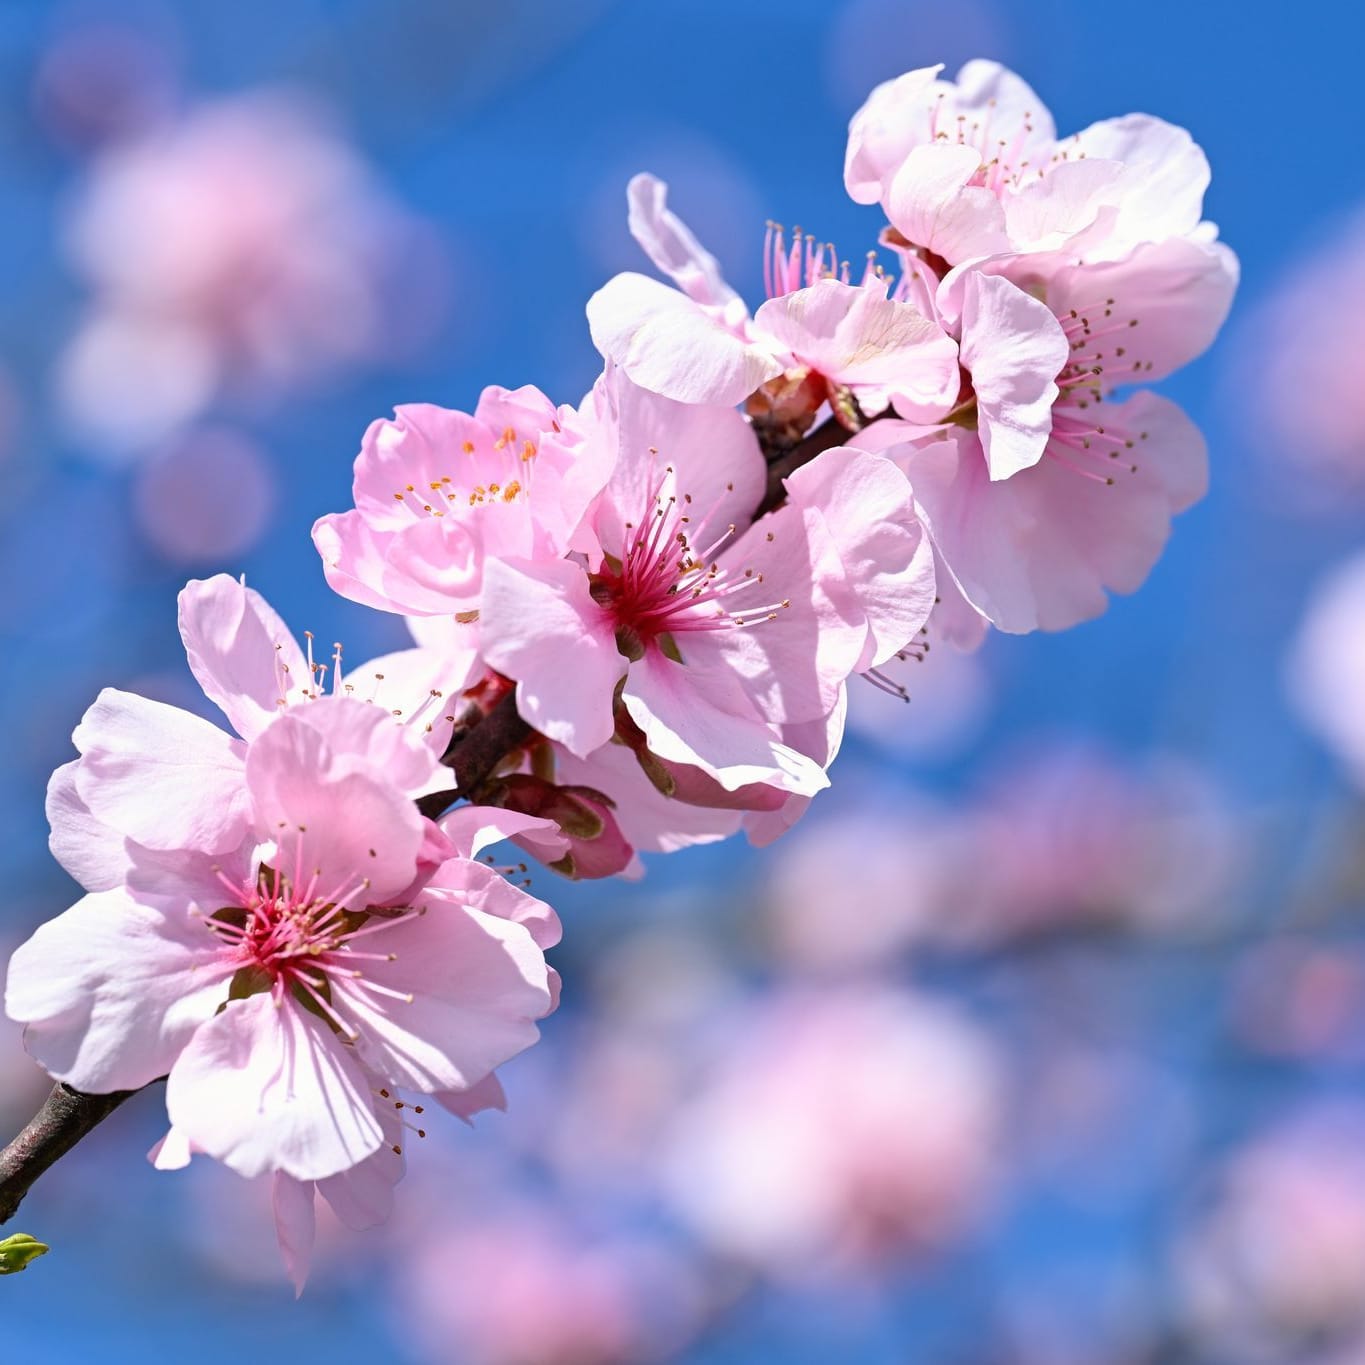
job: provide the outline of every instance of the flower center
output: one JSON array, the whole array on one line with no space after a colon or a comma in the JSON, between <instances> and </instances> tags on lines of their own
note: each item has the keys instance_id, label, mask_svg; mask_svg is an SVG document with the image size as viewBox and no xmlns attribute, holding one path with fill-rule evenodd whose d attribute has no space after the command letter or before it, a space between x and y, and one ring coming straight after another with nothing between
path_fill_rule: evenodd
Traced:
<instances>
[{"instance_id":1,"label":"flower center","mask_svg":"<svg viewBox=\"0 0 1365 1365\"><path fill-rule=\"evenodd\" d=\"M848 261L839 262L834 243L820 242L797 227L793 229L790 247L786 244L785 231L782 225L769 221L766 225L763 253L764 280L766 296L771 299L811 286L824 279L836 279L849 284L850 268Z\"/></svg>"},{"instance_id":2,"label":"flower center","mask_svg":"<svg viewBox=\"0 0 1365 1365\"><path fill-rule=\"evenodd\" d=\"M683 662L676 635L748 626L772 618L791 602L742 606L736 600L764 582L762 571L725 565L717 557L737 535L733 522L704 550L693 546L694 529L705 524L710 514L697 514L691 494L678 494L673 467L668 466L654 492L649 511L637 522L627 522L621 557L607 556L589 588L595 601L608 610L615 626L618 650L629 660L639 660L652 645L677 662Z\"/></svg>"},{"instance_id":3,"label":"flower center","mask_svg":"<svg viewBox=\"0 0 1365 1365\"><path fill-rule=\"evenodd\" d=\"M490 431L486 444L465 438L451 464L454 473L429 473L423 481L407 484L393 494L394 499L417 517L444 517L450 509L459 512L492 504L526 501L529 496L530 472L539 447L536 440L519 435L515 428L507 426L495 438Z\"/></svg>"},{"instance_id":4,"label":"flower center","mask_svg":"<svg viewBox=\"0 0 1365 1365\"><path fill-rule=\"evenodd\" d=\"M348 987L411 1001L412 997L364 978L363 962L393 962L396 955L359 949L354 941L389 928L395 919L421 911L363 908L370 882L361 877L329 894L319 894L317 875L289 878L270 866L262 866L254 878L237 883L219 871L218 878L233 899L205 921L220 941L219 956L235 969L229 989L229 1000L269 991L278 1005L290 999L325 1020L342 1037L353 1042L359 1033L337 1010L332 983L343 978Z\"/></svg>"}]
</instances>

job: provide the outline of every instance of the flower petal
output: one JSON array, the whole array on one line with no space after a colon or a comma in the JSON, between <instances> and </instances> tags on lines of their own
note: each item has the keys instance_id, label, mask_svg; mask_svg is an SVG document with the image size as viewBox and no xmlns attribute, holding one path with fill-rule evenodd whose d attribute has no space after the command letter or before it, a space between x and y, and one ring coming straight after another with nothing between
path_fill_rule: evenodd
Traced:
<instances>
[{"instance_id":1,"label":"flower petal","mask_svg":"<svg viewBox=\"0 0 1365 1365\"><path fill-rule=\"evenodd\" d=\"M163 850L194 848L209 852L226 850L240 844L248 823L248 804L243 780L242 744L208 722L178 708L112 689L104 689L83 717L72 738L83 756L76 771L76 791L95 817L148 848Z\"/></svg>"},{"instance_id":2,"label":"flower petal","mask_svg":"<svg viewBox=\"0 0 1365 1365\"><path fill-rule=\"evenodd\" d=\"M293 635L261 595L228 575L220 574L206 580L190 580L178 597L179 628L192 672L208 697L216 703L243 739L253 738L287 702L314 694L317 684Z\"/></svg>"},{"instance_id":3,"label":"flower petal","mask_svg":"<svg viewBox=\"0 0 1365 1365\"><path fill-rule=\"evenodd\" d=\"M587 313L593 342L603 356L616 362L634 382L653 392L686 403L737 404L783 370L780 363L761 348L745 340L683 294L655 280L635 273L622 273L613 278L589 299Z\"/></svg>"},{"instance_id":4,"label":"flower petal","mask_svg":"<svg viewBox=\"0 0 1365 1365\"><path fill-rule=\"evenodd\" d=\"M91 894L40 927L11 956L4 1003L9 1017L25 1024L25 1047L54 1078L95 1094L140 1087L169 1070L197 1027L210 1017L226 997L226 982L233 969L218 960L218 941L203 919L192 917L186 910L142 904L120 889Z\"/></svg>"},{"instance_id":5,"label":"flower petal","mask_svg":"<svg viewBox=\"0 0 1365 1365\"><path fill-rule=\"evenodd\" d=\"M831 381L858 389L867 388L891 395L902 415L931 421L941 418L951 407L960 387L956 344L938 325L909 305L885 297L885 284L851 285L832 278L765 302L755 314L754 328L773 338L777 345ZM886 407L886 400L862 405L872 413Z\"/></svg>"},{"instance_id":6,"label":"flower petal","mask_svg":"<svg viewBox=\"0 0 1365 1365\"><path fill-rule=\"evenodd\" d=\"M307 1279L316 1230L314 1186L312 1182L303 1182L277 1171L273 1177L272 1204L278 1243L287 1273L295 1289L296 1297L301 1296Z\"/></svg>"},{"instance_id":7,"label":"flower petal","mask_svg":"<svg viewBox=\"0 0 1365 1365\"><path fill-rule=\"evenodd\" d=\"M186 1134L195 1147L249 1178L276 1170L306 1182L334 1175L364 1159L380 1147L384 1135L373 1108L368 1083L351 1048L344 1045L325 1022L286 999L279 1005L268 992L236 1000L200 1027L171 1070L165 1094L171 1123Z\"/></svg>"},{"instance_id":8,"label":"flower petal","mask_svg":"<svg viewBox=\"0 0 1365 1365\"><path fill-rule=\"evenodd\" d=\"M279 868L291 877L307 878L316 872L319 893L340 898L360 894L363 878L365 901L380 904L413 884L425 833L424 821L402 788L372 775L355 757L336 750L318 727L323 701L279 716L252 744L245 768L258 828L276 840ZM337 699L335 704L373 713L377 722L395 730L392 719L376 708Z\"/></svg>"},{"instance_id":9,"label":"flower petal","mask_svg":"<svg viewBox=\"0 0 1365 1365\"><path fill-rule=\"evenodd\" d=\"M49 781L46 798L46 812L51 830L49 846L53 854L70 875L88 892L103 891L122 885L126 880L131 861L125 837L93 815L77 790L76 775L80 760L73 760L56 769Z\"/></svg>"},{"instance_id":10,"label":"flower petal","mask_svg":"<svg viewBox=\"0 0 1365 1365\"><path fill-rule=\"evenodd\" d=\"M612 716L614 687L626 670L626 661L616 648L614 629L605 611L591 598L586 573L571 561L519 564L495 562L489 564L485 586L484 655L491 666L515 680L518 711L533 727L582 756L610 741L614 728Z\"/></svg>"},{"instance_id":11,"label":"flower petal","mask_svg":"<svg viewBox=\"0 0 1365 1365\"><path fill-rule=\"evenodd\" d=\"M969 269L962 280L961 365L970 372L978 406L980 436L991 480L1006 479L1040 460L1052 428L1052 408L1059 394L1056 378L1071 355L1066 334L1048 306L1002 278Z\"/></svg>"},{"instance_id":12,"label":"flower petal","mask_svg":"<svg viewBox=\"0 0 1365 1365\"><path fill-rule=\"evenodd\" d=\"M539 1036L534 1021L553 1007L544 956L523 927L428 890L424 898L425 912L408 915L377 928L364 939L366 951L388 954L391 960L363 962L363 975L352 979L339 973L332 978L333 1002L340 1013L357 1028L356 1051L369 1068L398 1086L430 1093L467 1087L533 1043Z\"/></svg>"},{"instance_id":13,"label":"flower petal","mask_svg":"<svg viewBox=\"0 0 1365 1365\"><path fill-rule=\"evenodd\" d=\"M660 271L669 276L684 293L699 304L723 308L740 297L723 279L718 262L699 242L683 222L667 208L667 184L652 175L642 172L631 179L627 190L629 227L632 235Z\"/></svg>"}]
</instances>

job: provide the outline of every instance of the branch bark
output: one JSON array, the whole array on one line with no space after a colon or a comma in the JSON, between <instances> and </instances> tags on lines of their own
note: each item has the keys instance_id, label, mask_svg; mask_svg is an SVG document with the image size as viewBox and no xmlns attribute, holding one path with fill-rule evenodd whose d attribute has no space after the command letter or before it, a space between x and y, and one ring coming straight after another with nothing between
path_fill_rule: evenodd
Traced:
<instances>
[{"instance_id":1,"label":"branch bark","mask_svg":"<svg viewBox=\"0 0 1365 1365\"><path fill-rule=\"evenodd\" d=\"M0 1224L7 1222L14 1214L33 1183L51 1166L135 1092L124 1091L103 1095L83 1094L59 1082L53 1088L38 1113L23 1130L0 1154Z\"/></svg>"}]
</instances>

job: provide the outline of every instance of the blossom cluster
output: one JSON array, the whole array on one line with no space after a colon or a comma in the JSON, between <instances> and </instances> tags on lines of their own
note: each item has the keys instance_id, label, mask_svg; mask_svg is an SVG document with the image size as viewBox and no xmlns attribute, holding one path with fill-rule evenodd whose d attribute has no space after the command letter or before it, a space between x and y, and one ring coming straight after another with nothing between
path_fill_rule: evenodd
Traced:
<instances>
[{"instance_id":1,"label":"blossom cluster","mask_svg":"<svg viewBox=\"0 0 1365 1365\"><path fill-rule=\"evenodd\" d=\"M1202 438L1176 406L1137 386L1163 377L1208 346L1231 304L1237 262L1200 214L1208 164L1187 133L1145 115L1109 120L1060 140L1043 105L1018 77L991 62L970 62L953 82L926 68L878 87L852 121L844 175L849 196L885 213L876 251L856 273L826 242L770 224L763 247L767 299L751 313L648 174L629 184L629 227L664 281L621 273L588 300L587 321L605 368L581 403L561 406L534 388L486 387L471 413L412 403L370 425L355 463L354 507L318 520L313 535L330 587L353 601L407 618L416 646L354 670L314 659L258 593L226 575L186 585L179 618L191 670L234 734L172 707L106 690L74 732L79 758L59 769L48 792L53 851L88 894L14 953L5 1006L50 1074L84 1091L130 1090L164 1075L170 1129L152 1159L173 1168L204 1152L245 1175L273 1173L281 1248L301 1284L317 1192L354 1227L383 1219L426 1098L464 1117L503 1101L495 1069L532 1042L559 989L544 954L560 933L552 910L478 855L503 838L570 878L639 874L639 856L745 834L758 845L779 837L828 783L854 679L904 695L897 666L945 643L971 647L989 630L1062 629L1103 611L1109 591L1135 590L1207 478ZM493 733L499 751L472 779L460 769L464 745Z\"/></svg>"}]
</instances>

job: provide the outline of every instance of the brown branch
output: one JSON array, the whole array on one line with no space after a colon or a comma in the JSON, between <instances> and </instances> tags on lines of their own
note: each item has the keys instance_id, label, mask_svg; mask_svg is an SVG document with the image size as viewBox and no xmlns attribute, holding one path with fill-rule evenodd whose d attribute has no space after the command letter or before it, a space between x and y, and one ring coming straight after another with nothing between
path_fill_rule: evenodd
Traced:
<instances>
[{"instance_id":1,"label":"brown branch","mask_svg":"<svg viewBox=\"0 0 1365 1365\"><path fill-rule=\"evenodd\" d=\"M33 1183L52 1165L135 1092L123 1091L102 1095L83 1094L59 1082L53 1088L38 1113L23 1130L0 1154L0 1224L7 1222L14 1214Z\"/></svg>"}]
</instances>

